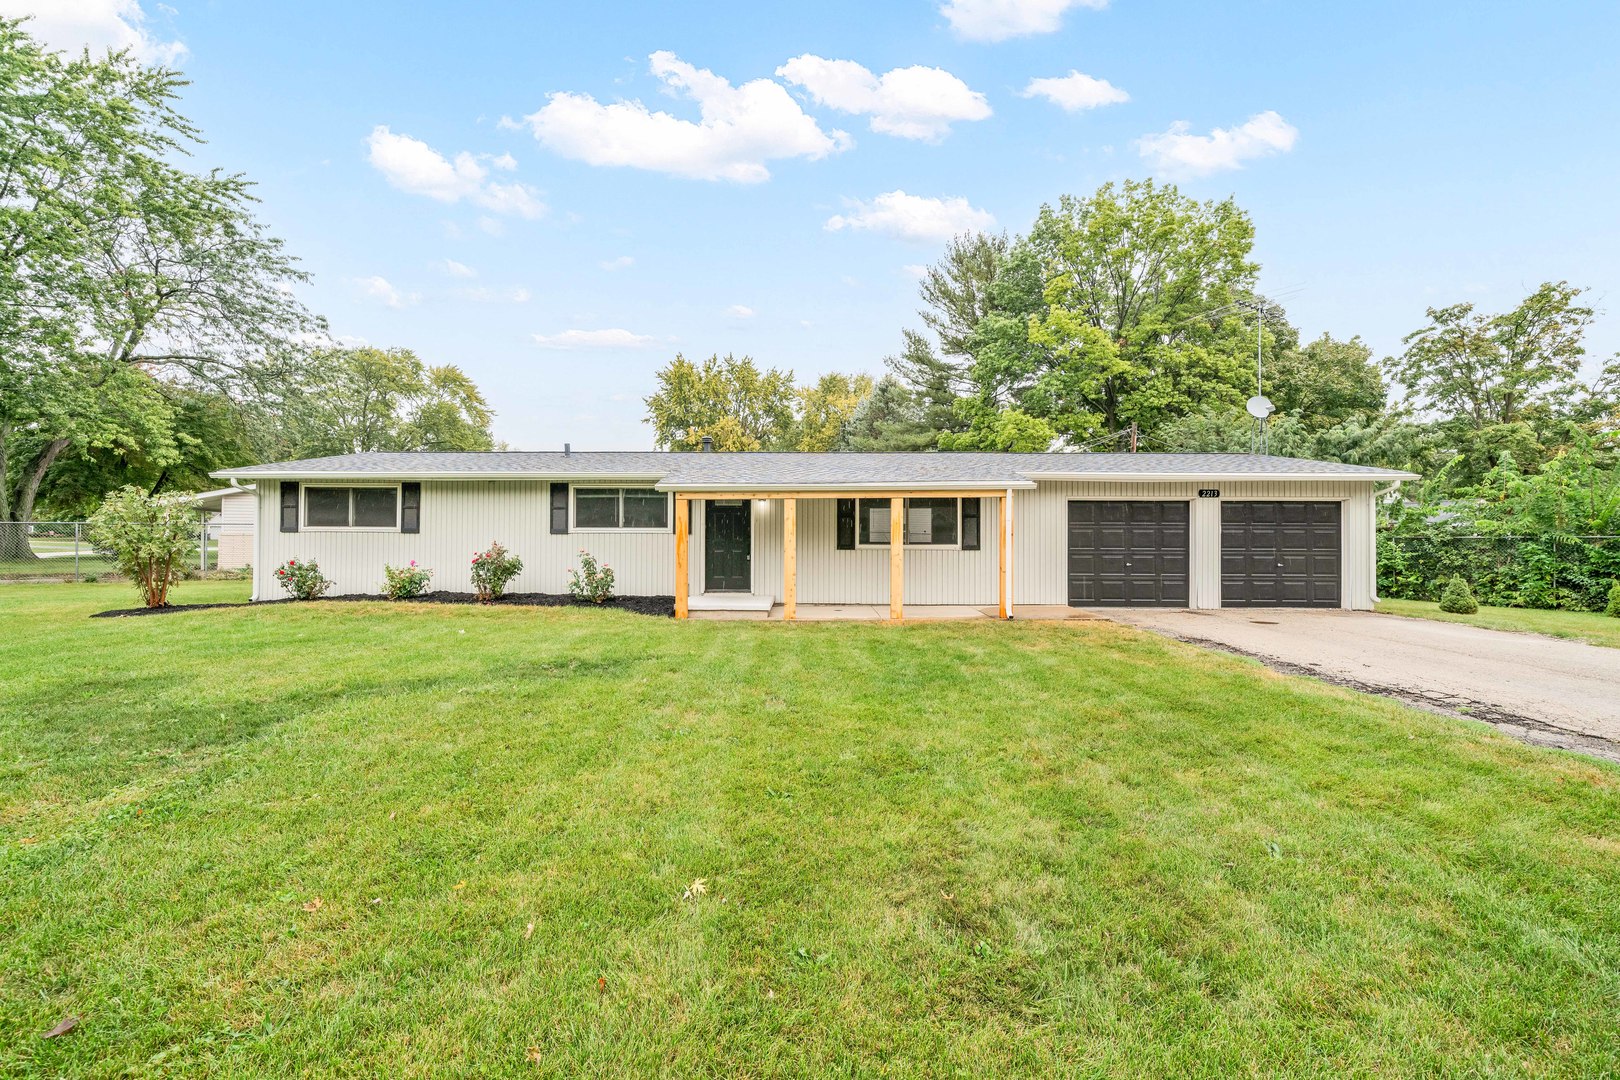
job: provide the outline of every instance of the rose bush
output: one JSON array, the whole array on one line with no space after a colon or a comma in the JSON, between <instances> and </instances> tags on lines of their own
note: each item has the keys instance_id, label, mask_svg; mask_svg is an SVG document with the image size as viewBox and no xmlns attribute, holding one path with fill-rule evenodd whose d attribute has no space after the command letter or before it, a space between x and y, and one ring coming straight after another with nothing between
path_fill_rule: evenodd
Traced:
<instances>
[{"instance_id":1,"label":"rose bush","mask_svg":"<svg viewBox=\"0 0 1620 1080\"><path fill-rule=\"evenodd\" d=\"M278 582L294 600L312 600L322 596L334 583L323 576L316 561L303 562L294 558L278 568L275 573Z\"/></svg>"},{"instance_id":2,"label":"rose bush","mask_svg":"<svg viewBox=\"0 0 1620 1080\"><path fill-rule=\"evenodd\" d=\"M471 573L474 588L479 600L485 604L499 599L503 595L506 585L521 572L523 565L522 560L513 555L498 542L492 542L489 548L473 555Z\"/></svg>"},{"instance_id":3,"label":"rose bush","mask_svg":"<svg viewBox=\"0 0 1620 1080\"><path fill-rule=\"evenodd\" d=\"M414 598L425 592L433 572L420 566L412 559L407 566L397 568L385 563L385 593L390 599L399 600Z\"/></svg>"}]
</instances>

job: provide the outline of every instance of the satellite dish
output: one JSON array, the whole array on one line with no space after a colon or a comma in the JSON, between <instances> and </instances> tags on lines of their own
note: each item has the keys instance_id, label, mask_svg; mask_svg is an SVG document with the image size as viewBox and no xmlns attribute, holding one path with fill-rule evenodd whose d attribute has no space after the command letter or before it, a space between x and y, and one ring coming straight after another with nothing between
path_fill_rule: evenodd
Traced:
<instances>
[{"instance_id":1,"label":"satellite dish","mask_svg":"<svg viewBox=\"0 0 1620 1080\"><path fill-rule=\"evenodd\" d=\"M1265 396L1257 395L1250 398L1246 403L1247 412L1258 420L1265 421L1275 410L1274 405Z\"/></svg>"}]
</instances>

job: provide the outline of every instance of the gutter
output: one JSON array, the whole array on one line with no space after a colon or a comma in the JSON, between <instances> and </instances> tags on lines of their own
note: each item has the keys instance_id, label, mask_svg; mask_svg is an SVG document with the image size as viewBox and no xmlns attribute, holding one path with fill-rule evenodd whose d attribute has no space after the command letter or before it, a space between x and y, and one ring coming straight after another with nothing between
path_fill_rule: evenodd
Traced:
<instances>
[{"instance_id":1,"label":"gutter","mask_svg":"<svg viewBox=\"0 0 1620 1080\"><path fill-rule=\"evenodd\" d=\"M899 491L982 491L994 488L1033 489L1038 485L1033 481L984 480L940 482L896 480L882 482L802 483L765 483L689 484L663 480L654 485L659 491L698 494L723 494L731 492L825 492L830 495L868 491L888 492Z\"/></svg>"},{"instance_id":2,"label":"gutter","mask_svg":"<svg viewBox=\"0 0 1620 1080\"><path fill-rule=\"evenodd\" d=\"M1186 473L1062 472L1031 472L1025 475L1044 481L1186 482L1301 481L1330 482L1399 482L1418 479L1417 474L1393 471L1350 474L1342 473L1235 473L1213 472Z\"/></svg>"}]
</instances>

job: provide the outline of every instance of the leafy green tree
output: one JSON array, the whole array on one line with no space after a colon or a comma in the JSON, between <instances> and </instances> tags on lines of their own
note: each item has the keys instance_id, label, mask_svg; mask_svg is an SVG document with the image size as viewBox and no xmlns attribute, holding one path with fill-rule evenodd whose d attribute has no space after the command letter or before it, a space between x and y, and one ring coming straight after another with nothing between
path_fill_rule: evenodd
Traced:
<instances>
[{"instance_id":1,"label":"leafy green tree","mask_svg":"<svg viewBox=\"0 0 1620 1080\"><path fill-rule=\"evenodd\" d=\"M1085 200L1064 196L1057 208L1043 207L1028 241L1043 270L1046 311L1031 320L1030 340L1042 350L1020 402L1030 413L1046 418L1060 434L1076 441L1119 430L1133 421L1149 434L1161 424L1202 407L1241 403L1252 380L1253 337L1235 312L1234 303L1253 294L1257 265L1250 260L1254 234L1251 220L1230 200L1199 203L1153 181L1128 181L1119 187L1109 183Z\"/></svg>"},{"instance_id":2,"label":"leafy green tree","mask_svg":"<svg viewBox=\"0 0 1620 1080\"><path fill-rule=\"evenodd\" d=\"M1358 336L1341 342L1325 334L1301 348L1283 349L1265 361L1266 383L1265 392L1280 412L1296 414L1307 427L1326 428L1357 418L1366 419L1384 413L1388 394L1379 365L1372 358L1372 350Z\"/></svg>"},{"instance_id":3,"label":"leafy green tree","mask_svg":"<svg viewBox=\"0 0 1620 1080\"><path fill-rule=\"evenodd\" d=\"M1397 415L1380 414L1369 417L1353 417L1331 427L1315 427L1305 422L1297 413L1277 413L1268 423L1266 446L1271 455L1394 468L1413 468L1421 461L1429 443L1424 429ZM1252 453L1255 429L1253 418L1240 408L1225 407L1202 410L1171 421L1146 440L1148 449L1184 453Z\"/></svg>"},{"instance_id":4,"label":"leafy green tree","mask_svg":"<svg viewBox=\"0 0 1620 1080\"><path fill-rule=\"evenodd\" d=\"M870 375L862 374L849 375L835 372L823 375L814 386L798 389L799 411L796 426L795 450L804 451L824 451L832 449L839 441L845 426L873 392L874 382Z\"/></svg>"},{"instance_id":5,"label":"leafy green tree","mask_svg":"<svg viewBox=\"0 0 1620 1080\"><path fill-rule=\"evenodd\" d=\"M1406 388L1418 405L1448 420L1459 421L1477 430L1527 419L1536 410L1566 407L1576 393L1585 331L1594 317L1593 309L1576 303L1583 290L1560 282L1543 284L1512 311L1498 314L1478 313L1470 302L1427 310L1428 325L1406 336L1404 354L1387 362L1391 375Z\"/></svg>"},{"instance_id":6,"label":"leafy green tree","mask_svg":"<svg viewBox=\"0 0 1620 1080\"><path fill-rule=\"evenodd\" d=\"M306 428L300 440L299 456L379 451L475 451L492 449L493 441L489 428L494 414L473 380L455 365L427 365L411 349L365 347L326 350L316 355L308 387L292 408Z\"/></svg>"},{"instance_id":7,"label":"leafy green tree","mask_svg":"<svg viewBox=\"0 0 1620 1080\"><path fill-rule=\"evenodd\" d=\"M791 449L795 427L794 405L797 399L792 372L759 368L750 357L712 356L698 364L679 354L656 375L657 391L644 399L648 421L653 425L655 445L666 450L700 450L704 436L712 437L716 450L734 451Z\"/></svg>"},{"instance_id":8,"label":"leafy green tree","mask_svg":"<svg viewBox=\"0 0 1620 1080\"><path fill-rule=\"evenodd\" d=\"M210 386L234 396L248 396L298 362L304 342L324 331L292 293L304 276L251 214L250 186L239 176L188 173L173 163L198 141L196 129L173 108L181 77L171 71L143 67L125 52L67 60L39 48L16 21L0 20L0 293L0 518L30 519L47 475L60 460L99 451L139 453L156 464L177 454L172 395L177 386Z\"/></svg>"}]
</instances>

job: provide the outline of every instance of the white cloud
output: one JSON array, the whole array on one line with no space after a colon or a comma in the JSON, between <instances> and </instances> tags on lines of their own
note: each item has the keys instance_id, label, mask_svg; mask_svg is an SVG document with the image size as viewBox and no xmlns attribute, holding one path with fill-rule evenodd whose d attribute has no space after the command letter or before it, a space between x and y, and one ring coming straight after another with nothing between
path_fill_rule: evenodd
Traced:
<instances>
[{"instance_id":1,"label":"white cloud","mask_svg":"<svg viewBox=\"0 0 1620 1080\"><path fill-rule=\"evenodd\" d=\"M400 309L417 303L421 297L417 293L403 293L388 280L378 275L355 279L355 283L359 285L364 295L394 309Z\"/></svg>"},{"instance_id":2,"label":"white cloud","mask_svg":"<svg viewBox=\"0 0 1620 1080\"><path fill-rule=\"evenodd\" d=\"M946 240L959 233L981 231L995 227L995 219L989 212L972 207L963 197L933 198L911 195L901 190L879 194L869 202L852 201L849 214L832 216L826 223L826 229L835 231L844 229L877 231L900 239L917 242L934 242Z\"/></svg>"},{"instance_id":3,"label":"white cloud","mask_svg":"<svg viewBox=\"0 0 1620 1080\"><path fill-rule=\"evenodd\" d=\"M1022 93L1023 98L1042 97L1068 111L1081 111L1107 105L1128 102L1130 98L1128 93L1105 80L1071 70L1068 76L1032 79Z\"/></svg>"},{"instance_id":4,"label":"white cloud","mask_svg":"<svg viewBox=\"0 0 1620 1080\"><path fill-rule=\"evenodd\" d=\"M634 265L635 259L629 255L624 255L600 262L599 264L602 269L608 271L614 271L628 268Z\"/></svg>"},{"instance_id":5,"label":"white cloud","mask_svg":"<svg viewBox=\"0 0 1620 1080\"><path fill-rule=\"evenodd\" d=\"M445 271L449 276L462 279L477 277L477 271L453 259L445 259L442 265Z\"/></svg>"},{"instance_id":6,"label":"white cloud","mask_svg":"<svg viewBox=\"0 0 1620 1080\"><path fill-rule=\"evenodd\" d=\"M1053 32L1060 29L1064 14L1071 9L1082 7L1100 10L1107 6L1108 0L946 0L939 9L959 36L968 40L994 42L1020 36Z\"/></svg>"},{"instance_id":7,"label":"white cloud","mask_svg":"<svg viewBox=\"0 0 1620 1080\"><path fill-rule=\"evenodd\" d=\"M23 29L49 48L76 53L87 46L96 54L108 49L129 49L141 61L172 66L188 53L186 46L178 41L160 41L145 25L146 16L138 0L0 0L0 17L32 17Z\"/></svg>"},{"instance_id":8,"label":"white cloud","mask_svg":"<svg viewBox=\"0 0 1620 1080\"><path fill-rule=\"evenodd\" d=\"M532 334L534 342L542 348L560 350L597 349L623 349L644 347L653 343L654 337L637 334L621 328L595 330L571 329L550 335Z\"/></svg>"},{"instance_id":9,"label":"white cloud","mask_svg":"<svg viewBox=\"0 0 1620 1080\"><path fill-rule=\"evenodd\" d=\"M1245 161L1291 150L1297 139L1298 131L1273 110L1255 115L1238 127L1226 129L1217 128L1208 135L1189 134L1190 125L1183 121L1174 123L1166 132L1144 136L1135 142L1140 154L1157 168L1171 175L1201 176L1220 171L1241 168Z\"/></svg>"},{"instance_id":10,"label":"white cloud","mask_svg":"<svg viewBox=\"0 0 1620 1080\"><path fill-rule=\"evenodd\" d=\"M859 63L846 60L830 60L808 54L794 58L777 69L776 75L802 88L818 103L848 113L871 115L870 126L875 132L911 139L938 140L948 133L953 122L983 120L993 113L983 94L974 91L955 75L938 68L918 66L894 69L878 77Z\"/></svg>"},{"instance_id":11,"label":"white cloud","mask_svg":"<svg viewBox=\"0 0 1620 1080\"><path fill-rule=\"evenodd\" d=\"M905 276L919 281L925 277L929 268L923 264L907 264L901 267L901 271Z\"/></svg>"},{"instance_id":12,"label":"white cloud","mask_svg":"<svg viewBox=\"0 0 1620 1080\"><path fill-rule=\"evenodd\" d=\"M457 298L473 302L486 303L527 303L531 298L531 292L525 287L516 287L501 289L495 289L483 286L455 289L452 294Z\"/></svg>"},{"instance_id":13,"label":"white cloud","mask_svg":"<svg viewBox=\"0 0 1620 1080\"><path fill-rule=\"evenodd\" d=\"M508 154L495 158L460 152L451 161L424 142L411 136L393 133L387 125L377 125L367 138L370 163L397 189L448 203L466 201L495 213L511 214L530 219L539 218L547 209L535 189L519 182L503 183L489 179L491 166L505 170L516 166Z\"/></svg>"},{"instance_id":14,"label":"white cloud","mask_svg":"<svg viewBox=\"0 0 1620 1080\"><path fill-rule=\"evenodd\" d=\"M756 314L753 308L740 304L735 304L728 307L725 312L727 317L738 320L743 320L750 319Z\"/></svg>"},{"instance_id":15,"label":"white cloud","mask_svg":"<svg viewBox=\"0 0 1620 1080\"><path fill-rule=\"evenodd\" d=\"M661 111L652 112L638 100L601 104L588 95L565 92L551 93L545 106L525 119L538 141L559 155L597 165L627 166L698 179L754 183L769 179L769 160L800 157L815 160L849 147L851 139L842 131L824 132L783 87L766 78L733 87L726 79L679 60L673 53L662 51L650 55L649 70L673 92L697 103L701 120L692 122Z\"/></svg>"}]
</instances>

